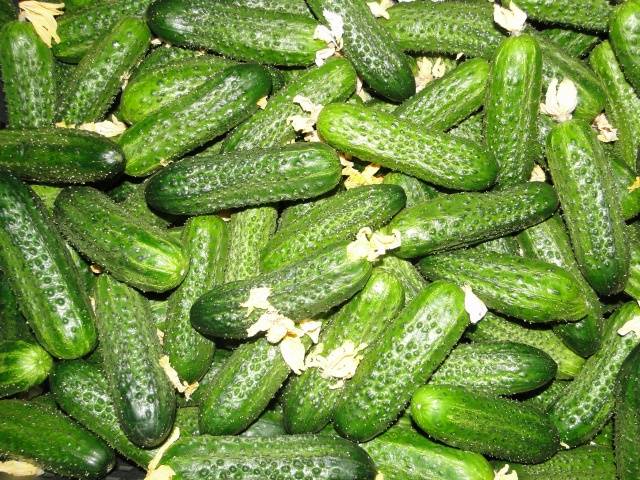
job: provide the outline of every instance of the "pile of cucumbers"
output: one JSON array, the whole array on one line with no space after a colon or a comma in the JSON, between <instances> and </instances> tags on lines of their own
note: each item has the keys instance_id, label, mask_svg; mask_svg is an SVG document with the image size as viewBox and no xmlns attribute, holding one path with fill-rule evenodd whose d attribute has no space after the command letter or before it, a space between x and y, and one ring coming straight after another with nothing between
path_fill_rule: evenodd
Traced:
<instances>
[{"instance_id":1,"label":"pile of cucumbers","mask_svg":"<svg viewBox=\"0 0 640 480\"><path fill-rule=\"evenodd\" d=\"M391 1L339 0L70 0L45 30L31 12L48 4L0 0L0 63L7 115L0 145L0 474L35 475L47 472L74 479L105 478L120 457L147 471L147 480L263 479L400 480L640 480L640 220L640 0L498 0Z\"/></svg>"}]
</instances>

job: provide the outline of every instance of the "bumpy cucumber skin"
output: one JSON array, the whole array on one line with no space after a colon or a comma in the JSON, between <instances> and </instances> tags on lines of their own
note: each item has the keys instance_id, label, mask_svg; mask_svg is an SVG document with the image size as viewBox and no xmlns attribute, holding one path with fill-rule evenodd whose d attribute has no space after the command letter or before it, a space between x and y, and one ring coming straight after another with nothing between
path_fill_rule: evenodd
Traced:
<instances>
[{"instance_id":1,"label":"bumpy cucumber skin","mask_svg":"<svg viewBox=\"0 0 640 480\"><path fill-rule=\"evenodd\" d=\"M484 143L484 116L483 112L479 112L472 115L453 128L449 130L449 134L454 136L468 139L476 143Z\"/></svg>"},{"instance_id":2,"label":"bumpy cucumber skin","mask_svg":"<svg viewBox=\"0 0 640 480\"><path fill-rule=\"evenodd\" d=\"M135 68L132 73L127 86L141 76L150 74L152 71L161 69L167 67L178 67L184 63L189 63L190 61L202 56L200 52L193 50L165 44L151 50Z\"/></svg>"},{"instance_id":3,"label":"bumpy cucumber skin","mask_svg":"<svg viewBox=\"0 0 640 480\"><path fill-rule=\"evenodd\" d=\"M46 211L32 191L9 173L3 172L0 181L0 264L12 289L16 295L19 306L41 345L53 356L65 359L77 358L90 352L96 344L96 333L92 311L67 248Z\"/></svg>"},{"instance_id":4,"label":"bumpy cucumber skin","mask_svg":"<svg viewBox=\"0 0 640 480\"><path fill-rule=\"evenodd\" d=\"M374 269L364 289L330 319L330 323L323 327L318 346L312 348L310 354L317 352L325 356L349 340L356 346L368 344L363 353L364 357L395 318L404 303L404 293L400 281L392 274L380 269ZM285 427L289 433L311 433L319 431L328 424L344 389L333 387L338 379L322 378L319 368L309 368L300 375L295 377L289 382L282 401Z\"/></svg>"},{"instance_id":5,"label":"bumpy cucumber skin","mask_svg":"<svg viewBox=\"0 0 640 480\"><path fill-rule=\"evenodd\" d=\"M227 68L218 76L206 82L189 94L182 97L162 108L127 130L120 138L119 142L123 149L127 160L125 173L135 176L145 176L200 145L224 133L251 115L257 108L257 101L269 93L271 86L271 80L266 70L256 65L241 65Z\"/></svg>"},{"instance_id":6,"label":"bumpy cucumber skin","mask_svg":"<svg viewBox=\"0 0 640 480\"><path fill-rule=\"evenodd\" d=\"M166 439L172 428L175 417L176 402L174 389L159 364L161 349L155 329L148 319L150 315L146 299L129 287L104 274L98 278L94 293L95 297L97 321L101 341L105 372L108 380L110 394L115 406L121 427L131 441L137 445L147 448L157 446Z\"/></svg>"},{"instance_id":7,"label":"bumpy cucumber skin","mask_svg":"<svg viewBox=\"0 0 640 480\"><path fill-rule=\"evenodd\" d=\"M173 216L160 214L156 211L152 211L146 201L145 194L146 186L149 180L139 183L124 181L115 188L109 191L108 195L126 211L133 216L138 218L153 226L163 229L167 228L173 220Z\"/></svg>"},{"instance_id":8,"label":"bumpy cucumber skin","mask_svg":"<svg viewBox=\"0 0 640 480\"><path fill-rule=\"evenodd\" d=\"M623 363L617 378L615 393L615 434L614 438L615 446L616 463L619 479L624 480L630 480L640 477L640 461L637 455L637 440L640 435L640 407L639 403L640 397L640 347L636 347Z\"/></svg>"},{"instance_id":9,"label":"bumpy cucumber skin","mask_svg":"<svg viewBox=\"0 0 640 480\"><path fill-rule=\"evenodd\" d=\"M559 28L548 28L541 31L540 35L550 40L560 47L564 52L574 57L579 58L587 54L595 46L600 42L600 38L596 35L585 33L585 32Z\"/></svg>"},{"instance_id":10,"label":"bumpy cucumber skin","mask_svg":"<svg viewBox=\"0 0 640 480\"><path fill-rule=\"evenodd\" d=\"M1 400L0 405L0 456L30 462L59 475L79 479L96 479L104 477L115 465L115 454L100 440L54 409L19 400Z\"/></svg>"},{"instance_id":11,"label":"bumpy cucumber skin","mask_svg":"<svg viewBox=\"0 0 640 480\"><path fill-rule=\"evenodd\" d=\"M334 426L341 435L359 441L366 441L387 429L403 411L414 392L436 369L460 338L469 321L469 317L464 308L464 294L460 288L450 282L438 281L427 286L412 300L389 326L360 363L354 377L350 380L334 413Z\"/></svg>"},{"instance_id":12,"label":"bumpy cucumber skin","mask_svg":"<svg viewBox=\"0 0 640 480\"><path fill-rule=\"evenodd\" d=\"M238 7L220 2L213 3L206 0L190 0L186 1L162 0L153 4L147 12L147 20L152 30L159 36L172 44L211 50L228 57L240 60L287 66L306 66L314 62L316 52L326 47L326 43L313 38L318 22L307 16Z\"/></svg>"},{"instance_id":13,"label":"bumpy cucumber skin","mask_svg":"<svg viewBox=\"0 0 640 480\"><path fill-rule=\"evenodd\" d=\"M427 200L432 199L439 195L439 192L434 188L422 181L410 176L401 173L391 172L384 176L383 184L388 184L400 186L404 191L406 198L405 207L409 208L410 207Z\"/></svg>"},{"instance_id":14,"label":"bumpy cucumber skin","mask_svg":"<svg viewBox=\"0 0 640 480\"><path fill-rule=\"evenodd\" d=\"M277 12L294 14L307 16L312 18L313 16L308 6L304 0L222 0L225 4L233 5L238 7L253 8Z\"/></svg>"},{"instance_id":15,"label":"bumpy cucumber skin","mask_svg":"<svg viewBox=\"0 0 640 480\"><path fill-rule=\"evenodd\" d=\"M558 433L548 416L534 407L514 401L481 394L461 387L428 385L422 387L415 392L411 401L411 416L418 425L431 436L451 446L490 455L497 458L525 463L539 463L549 458L558 451L559 445Z\"/></svg>"},{"instance_id":16,"label":"bumpy cucumber skin","mask_svg":"<svg viewBox=\"0 0 640 480\"><path fill-rule=\"evenodd\" d=\"M427 278L455 281L461 285L468 284L481 299L492 309L523 320L536 323L545 323L559 320L574 321L582 319L588 313L588 305L583 292L573 275L560 267L538 260L490 252L471 251L433 255L420 260L418 267Z\"/></svg>"},{"instance_id":17,"label":"bumpy cucumber skin","mask_svg":"<svg viewBox=\"0 0 640 480\"><path fill-rule=\"evenodd\" d=\"M37 344L20 340L0 341L0 398L25 391L34 386L41 384L49 375L53 367L53 361L47 352Z\"/></svg>"},{"instance_id":18,"label":"bumpy cucumber skin","mask_svg":"<svg viewBox=\"0 0 640 480\"><path fill-rule=\"evenodd\" d=\"M401 283L404 293L406 303L414 299L428 283L415 267L409 262L391 255L385 255L382 259L380 265L381 268L393 274Z\"/></svg>"},{"instance_id":19,"label":"bumpy cucumber skin","mask_svg":"<svg viewBox=\"0 0 640 480\"><path fill-rule=\"evenodd\" d=\"M544 24L562 25L580 30L594 31L603 32L607 30L608 21L611 11L611 7L608 1L604 0L582 0L576 1L572 0L568 1L546 0L521 0L517 6L527 13L528 17ZM508 5L510 3L506 0L501 3Z\"/></svg>"},{"instance_id":20,"label":"bumpy cucumber skin","mask_svg":"<svg viewBox=\"0 0 640 480\"><path fill-rule=\"evenodd\" d=\"M503 236L477 244L474 248L477 251L493 252L503 254L521 256L518 243L513 236Z\"/></svg>"},{"instance_id":21,"label":"bumpy cucumber skin","mask_svg":"<svg viewBox=\"0 0 640 480\"><path fill-rule=\"evenodd\" d=\"M352 240L361 228L370 227L373 231L384 225L404 206L406 197L400 187L393 185L371 185L348 190L322 200L313 205L302 215L277 231L264 248L261 261L262 271L272 271L309 256L325 245L345 240Z\"/></svg>"},{"instance_id":22,"label":"bumpy cucumber skin","mask_svg":"<svg viewBox=\"0 0 640 480\"><path fill-rule=\"evenodd\" d=\"M216 348L213 355L212 362L209 369L199 382L199 387L193 393L188 401L184 398L178 397L178 404L184 406L195 406L197 407L201 405L205 396L208 391L208 387L226 362L234 352L220 348Z\"/></svg>"},{"instance_id":23,"label":"bumpy cucumber skin","mask_svg":"<svg viewBox=\"0 0 640 480\"><path fill-rule=\"evenodd\" d=\"M599 431L613 413L615 380L623 361L640 342L640 338L633 331L625 336L618 335L618 329L627 322L640 320L640 308L635 301L623 305L607 320L601 347L598 352L588 359L579 375L563 392L559 399L550 409L550 414L560 434L561 440L571 446L576 446L587 442Z\"/></svg>"},{"instance_id":24,"label":"bumpy cucumber skin","mask_svg":"<svg viewBox=\"0 0 640 480\"><path fill-rule=\"evenodd\" d=\"M640 2L633 0L625 2L617 7L611 16L609 24L609 40L617 58L621 65L625 76L629 82L634 87L636 91L640 91L640 63L638 59L640 58Z\"/></svg>"},{"instance_id":25,"label":"bumpy cucumber skin","mask_svg":"<svg viewBox=\"0 0 640 480\"><path fill-rule=\"evenodd\" d=\"M102 266L116 278L144 291L162 292L176 287L186 274L188 262L178 244L170 240L161 230L131 216L105 195L90 187L68 188L60 193L56 200L54 213L58 226L73 245L94 262Z\"/></svg>"},{"instance_id":26,"label":"bumpy cucumber skin","mask_svg":"<svg viewBox=\"0 0 640 480\"><path fill-rule=\"evenodd\" d=\"M13 172L17 176L26 180L49 183L84 183L107 179L116 175L124 170L124 154L119 146L101 135L78 130L49 128L29 130L0 130L0 168Z\"/></svg>"},{"instance_id":27,"label":"bumpy cucumber skin","mask_svg":"<svg viewBox=\"0 0 640 480\"><path fill-rule=\"evenodd\" d=\"M624 221L621 214L618 196L615 192L612 177L601 146L590 126L584 122L575 119L555 126L549 135L547 142L547 158L553 179L563 210L565 220L579 266L586 279L598 293L606 295L615 293L623 289L627 277L629 265L629 253L624 234Z\"/></svg>"},{"instance_id":28,"label":"bumpy cucumber skin","mask_svg":"<svg viewBox=\"0 0 640 480\"><path fill-rule=\"evenodd\" d=\"M538 223L553 214L557 207L557 197L552 187L540 182L529 182L503 190L486 193L463 193L441 196L404 210L394 218L386 228L390 232L397 229L401 236L401 246L393 253L404 258L413 258L429 253L457 248L508 234Z\"/></svg>"},{"instance_id":29,"label":"bumpy cucumber skin","mask_svg":"<svg viewBox=\"0 0 640 480\"><path fill-rule=\"evenodd\" d=\"M557 400L564 390L570 383L570 381L557 379L544 387L543 389L533 392L533 396L526 396L522 401L538 408L546 412Z\"/></svg>"},{"instance_id":30,"label":"bumpy cucumber skin","mask_svg":"<svg viewBox=\"0 0 640 480\"><path fill-rule=\"evenodd\" d=\"M3 320L0 323L0 341L17 340L23 340L32 342L34 338L25 319L20 311L15 294L13 293L7 280L4 274L0 273L0 318Z\"/></svg>"},{"instance_id":31,"label":"bumpy cucumber skin","mask_svg":"<svg viewBox=\"0 0 640 480\"><path fill-rule=\"evenodd\" d=\"M0 61L9 128L35 128L49 126L53 123L55 115L56 97L54 74L54 61L50 50L39 37L30 23L26 22L15 21L7 24L0 31Z\"/></svg>"},{"instance_id":32,"label":"bumpy cucumber skin","mask_svg":"<svg viewBox=\"0 0 640 480\"><path fill-rule=\"evenodd\" d=\"M533 36L525 34L506 38L499 47L493 60L491 74L485 102L485 137L489 148L499 165L499 172L496 186L501 187L513 185L527 181L530 177L534 162L535 150L533 146L537 137L537 118L540 107L540 100L542 85L542 52Z\"/></svg>"},{"instance_id":33,"label":"bumpy cucumber skin","mask_svg":"<svg viewBox=\"0 0 640 480\"><path fill-rule=\"evenodd\" d=\"M629 276L625 285L624 292L628 295L637 300L640 300L640 231L638 222L629 225L627 231L629 243L630 255L630 263Z\"/></svg>"},{"instance_id":34,"label":"bumpy cucumber skin","mask_svg":"<svg viewBox=\"0 0 640 480\"><path fill-rule=\"evenodd\" d=\"M448 72L441 78L428 83L421 91L397 107L393 112L398 118L419 124L423 128L433 130L446 130L456 125L481 107L483 103L490 69L488 62L480 58L474 58L463 63Z\"/></svg>"},{"instance_id":35,"label":"bumpy cucumber skin","mask_svg":"<svg viewBox=\"0 0 640 480\"><path fill-rule=\"evenodd\" d=\"M318 117L317 128L318 132L323 139L338 150L351 154L357 158L375 163L413 176L433 184L457 190L482 190L492 185L497 173L497 165L492 155L484 150L482 146L466 140L437 132L428 132L410 122L398 119L392 115L362 106L343 104L333 104L324 108Z\"/></svg>"},{"instance_id":36,"label":"bumpy cucumber skin","mask_svg":"<svg viewBox=\"0 0 640 480\"><path fill-rule=\"evenodd\" d=\"M609 161L610 170L615 190L619 197L621 213L625 221L635 218L640 212L640 189L634 189L630 191L629 187L635 182L635 170L626 166L620 154L620 150L614 145L610 145L604 149Z\"/></svg>"}]
</instances>

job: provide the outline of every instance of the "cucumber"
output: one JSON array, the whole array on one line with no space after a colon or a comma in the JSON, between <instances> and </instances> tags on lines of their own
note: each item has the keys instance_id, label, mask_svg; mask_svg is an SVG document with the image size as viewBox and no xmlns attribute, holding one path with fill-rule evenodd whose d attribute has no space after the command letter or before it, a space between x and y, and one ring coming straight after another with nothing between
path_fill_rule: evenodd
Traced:
<instances>
[{"instance_id":1,"label":"cucumber","mask_svg":"<svg viewBox=\"0 0 640 480\"><path fill-rule=\"evenodd\" d=\"M397 119L393 115L373 110L366 107L344 104L332 104L322 109L317 122L317 130L321 137L333 147L363 160L375 163L413 176L439 186L459 190L483 190L493 184L497 171L497 165L492 156L479 145L462 139L437 132L427 132L410 122Z\"/></svg>"},{"instance_id":2,"label":"cucumber","mask_svg":"<svg viewBox=\"0 0 640 480\"><path fill-rule=\"evenodd\" d=\"M25 340L23 341L33 342L34 338L28 325L19 308L15 294L11 290L9 283L5 275L0 272L0 341Z\"/></svg>"},{"instance_id":3,"label":"cucumber","mask_svg":"<svg viewBox=\"0 0 640 480\"><path fill-rule=\"evenodd\" d=\"M577 58L581 57L589 53L596 45L600 43L600 38L596 35L586 33L581 31L559 28L547 28L540 31L540 35L550 40L557 45L566 53Z\"/></svg>"},{"instance_id":4,"label":"cucumber","mask_svg":"<svg viewBox=\"0 0 640 480\"><path fill-rule=\"evenodd\" d=\"M199 51L174 46L165 43L160 46L153 48L140 62L133 70L127 86L132 83L140 76L146 75L156 70L171 66L178 67L183 63L189 63L190 61L202 56L202 52L197 52Z\"/></svg>"},{"instance_id":5,"label":"cucumber","mask_svg":"<svg viewBox=\"0 0 640 480\"><path fill-rule=\"evenodd\" d=\"M402 311L389 325L378 341L373 345L359 366L355 376L350 380L334 413L334 427L342 436L359 441L366 441L387 430L405 408L412 394L437 368L460 338L469 321L469 317L464 308L464 294L461 289L449 282L439 281L426 286Z\"/></svg>"},{"instance_id":6,"label":"cucumber","mask_svg":"<svg viewBox=\"0 0 640 480\"><path fill-rule=\"evenodd\" d=\"M557 371L557 365L549 355L541 350L524 344L509 342L498 342L494 343L481 343L461 344L457 346L430 379L428 384L435 385L454 385L464 387L494 395L510 395L534 390L548 383L555 378Z\"/></svg>"},{"instance_id":7,"label":"cucumber","mask_svg":"<svg viewBox=\"0 0 640 480\"><path fill-rule=\"evenodd\" d=\"M266 410L259 418L256 422L255 422L240 435L247 437L272 437L286 434L283 424L282 412L278 410Z\"/></svg>"},{"instance_id":8,"label":"cucumber","mask_svg":"<svg viewBox=\"0 0 640 480\"><path fill-rule=\"evenodd\" d=\"M59 227L72 245L94 262L103 267L117 278L143 291L163 292L178 286L186 274L188 262L179 245L167 237L166 233L132 216L101 192L90 187L76 187L63 190L56 200L54 214Z\"/></svg>"},{"instance_id":9,"label":"cucumber","mask_svg":"<svg viewBox=\"0 0 640 480\"><path fill-rule=\"evenodd\" d=\"M341 180L341 166L337 153L328 146L318 143L299 143L282 147L252 150L208 156L200 155L179 161L163 169L151 178L146 189L146 199L151 207L165 213L185 215L199 215L212 213L225 209L259 205L273 202L304 199L320 195L334 188Z\"/></svg>"},{"instance_id":10,"label":"cucumber","mask_svg":"<svg viewBox=\"0 0 640 480\"><path fill-rule=\"evenodd\" d=\"M598 352L588 359L583 368L576 378L563 392L559 399L550 409L550 415L560 434L561 440L571 446L576 446L587 442L597 433L611 416L614 404L614 384L622 363L636 345L640 344L640 338L634 331L624 336L618 335L618 330L629 321L637 321L640 317L640 308L635 301L623 305L607 320L601 347Z\"/></svg>"},{"instance_id":11,"label":"cucumber","mask_svg":"<svg viewBox=\"0 0 640 480\"><path fill-rule=\"evenodd\" d=\"M527 13L528 17L542 24L561 25L579 30L583 30L601 32L607 31L609 15L611 14L612 7L607 0L552 1L538 0L520 0L517 6ZM511 0L502 0L503 5L508 6Z\"/></svg>"},{"instance_id":12,"label":"cucumber","mask_svg":"<svg viewBox=\"0 0 640 480\"><path fill-rule=\"evenodd\" d=\"M638 403L640 399L640 347L636 347L623 363L617 378L615 393L615 452L617 469L620 480L631 480L640 476L640 461L637 455L637 440L640 435L640 407Z\"/></svg>"},{"instance_id":13,"label":"cucumber","mask_svg":"<svg viewBox=\"0 0 640 480\"><path fill-rule=\"evenodd\" d=\"M257 108L257 101L269 93L272 84L267 71L256 65L239 65L224 70L219 74L191 92L170 103L127 130L120 138L119 142L123 149L127 160L125 173L135 176L145 176L208 141L224 133L251 115Z\"/></svg>"},{"instance_id":14,"label":"cucumber","mask_svg":"<svg viewBox=\"0 0 640 480\"><path fill-rule=\"evenodd\" d=\"M94 290L97 320L103 357L103 365L108 382L110 395L113 400L121 428L129 439L136 445L147 448L157 446L165 440L171 431L175 417L175 395L174 390L160 365L161 349L154 327L148 320L150 314L146 299L129 287L112 279L109 275L103 274L98 279Z\"/></svg>"},{"instance_id":15,"label":"cucumber","mask_svg":"<svg viewBox=\"0 0 640 480\"><path fill-rule=\"evenodd\" d=\"M455 127L449 130L449 133L454 136L468 139L476 143L484 143L484 116L482 112L479 112L472 115Z\"/></svg>"},{"instance_id":16,"label":"cucumber","mask_svg":"<svg viewBox=\"0 0 640 480\"><path fill-rule=\"evenodd\" d=\"M164 230L175 220L173 216L164 214L151 210L146 201L145 192L148 180L138 183L124 181L112 190L107 193L120 207L131 215L145 221L146 223Z\"/></svg>"},{"instance_id":17,"label":"cucumber","mask_svg":"<svg viewBox=\"0 0 640 480\"><path fill-rule=\"evenodd\" d=\"M184 398L178 396L178 404L182 406L192 406L199 407L202 403L205 396L209 389L208 387L214 379L223 366L233 353L232 351L220 348L216 348L213 355L211 364L208 370L199 382L199 386L193 393L188 401Z\"/></svg>"},{"instance_id":18,"label":"cucumber","mask_svg":"<svg viewBox=\"0 0 640 480\"><path fill-rule=\"evenodd\" d=\"M237 60L287 66L306 66L314 62L316 52L327 47L325 42L314 38L314 32L319 23L307 16L233 6L220 2L211 3L206 0L161 0L152 4L147 13L147 19L152 30L160 37L174 45L203 48Z\"/></svg>"},{"instance_id":19,"label":"cucumber","mask_svg":"<svg viewBox=\"0 0 640 480\"><path fill-rule=\"evenodd\" d=\"M172 366L177 372L180 378L190 383L197 381L206 373L211 364L215 346L211 341L203 337L191 327L189 314L192 304L202 294L223 281L228 245L227 225L218 217L192 217L186 223L182 235L184 247L189 257L189 270L183 282L169 298L163 346Z\"/></svg>"},{"instance_id":20,"label":"cucumber","mask_svg":"<svg viewBox=\"0 0 640 480\"><path fill-rule=\"evenodd\" d=\"M621 214L618 195L614 191L612 177L601 146L590 126L586 122L571 120L554 126L548 138L547 145L547 159L556 190L562 206L565 220L579 266L586 279L599 294L610 295L623 289L627 276L629 265L629 254L624 235L624 221Z\"/></svg>"},{"instance_id":21,"label":"cucumber","mask_svg":"<svg viewBox=\"0 0 640 480\"><path fill-rule=\"evenodd\" d=\"M537 118L540 107L540 100L542 85L542 52L534 36L524 34L505 39L498 48L493 59L491 74L484 104L485 120L485 136L487 144L499 165L499 171L496 184L499 188L526 182L529 178L534 165L535 150L533 146L537 137Z\"/></svg>"},{"instance_id":22,"label":"cucumber","mask_svg":"<svg viewBox=\"0 0 640 480\"><path fill-rule=\"evenodd\" d=\"M442 385L426 385L416 391L411 401L411 416L418 426L434 438L451 446L484 454L497 458L524 463L539 463L549 458L559 450L558 432L547 415L534 407L521 403L474 392L463 387Z\"/></svg>"},{"instance_id":23,"label":"cucumber","mask_svg":"<svg viewBox=\"0 0 640 480\"><path fill-rule=\"evenodd\" d=\"M0 3L0 25L4 25L5 23L9 22L18 18L18 9L14 2L10 0L2 0Z\"/></svg>"},{"instance_id":24,"label":"cucumber","mask_svg":"<svg viewBox=\"0 0 640 480\"><path fill-rule=\"evenodd\" d=\"M119 146L101 135L79 130L45 128L27 130L0 130L0 168L7 170L26 180L49 183L87 183L112 178L124 170L124 154Z\"/></svg>"},{"instance_id":25,"label":"cucumber","mask_svg":"<svg viewBox=\"0 0 640 480\"><path fill-rule=\"evenodd\" d=\"M610 18L609 25L609 40L626 78L636 91L640 91L640 63L638 60L640 52L640 33L638 30L638 23L640 20L640 3L636 0L630 0L616 7Z\"/></svg>"},{"instance_id":26,"label":"cucumber","mask_svg":"<svg viewBox=\"0 0 640 480\"><path fill-rule=\"evenodd\" d=\"M48 377L53 367L53 360L45 350L37 344L21 340L0 341L0 397L4 397L28 390L32 387L39 385Z\"/></svg>"},{"instance_id":27,"label":"cucumber","mask_svg":"<svg viewBox=\"0 0 640 480\"><path fill-rule=\"evenodd\" d=\"M580 285L571 273L557 266L538 260L509 255L469 250L465 252L457 252L429 256L421 260L418 265L421 272L429 279L448 279L461 285L468 284L488 307L497 311L529 322L544 323L561 320L566 321L576 321L582 319L588 312L589 306Z\"/></svg>"},{"instance_id":28,"label":"cucumber","mask_svg":"<svg viewBox=\"0 0 640 480\"><path fill-rule=\"evenodd\" d=\"M373 230L383 226L404 206L405 196L401 188L394 185L372 185L350 189L321 200L310 206L306 212L279 229L263 249L261 267L263 271L271 271L300 260L314 253L322 246L345 240L352 240L361 228L368 226Z\"/></svg>"},{"instance_id":29,"label":"cucumber","mask_svg":"<svg viewBox=\"0 0 640 480\"><path fill-rule=\"evenodd\" d=\"M0 456L36 464L43 469L65 477L81 479L97 479L105 476L115 465L115 454L100 440L54 409L19 400L1 400L0 405Z\"/></svg>"},{"instance_id":30,"label":"cucumber","mask_svg":"<svg viewBox=\"0 0 640 480\"><path fill-rule=\"evenodd\" d=\"M96 333L92 312L66 245L58 233L53 223L34 193L11 174L4 172L0 179L0 265L11 288L15 293L21 310L42 346L53 356L67 359L80 357L90 352L96 344Z\"/></svg>"},{"instance_id":31,"label":"cucumber","mask_svg":"<svg viewBox=\"0 0 640 480\"><path fill-rule=\"evenodd\" d=\"M421 256L429 253L457 248L508 234L538 223L553 214L557 207L557 197L552 187L541 182L530 182L503 190L485 193L462 193L440 196L404 210L395 217L386 228L390 232L397 229L400 233L402 244L394 253L402 258L411 258Z\"/></svg>"},{"instance_id":32,"label":"cucumber","mask_svg":"<svg viewBox=\"0 0 640 480\"><path fill-rule=\"evenodd\" d=\"M56 102L56 87L54 77L54 62L52 52L36 33L32 25L27 22L13 21L6 24L0 31L0 64L6 104L9 128L35 128L51 126L54 122Z\"/></svg>"},{"instance_id":33,"label":"cucumber","mask_svg":"<svg viewBox=\"0 0 640 480\"><path fill-rule=\"evenodd\" d=\"M226 4L238 7L254 8L264 10L284 13L288 13L307 16L312 18L313 16L304 0L222 0Z\"/></svg>"},{"instance_id":34,"label":"cucumber","mask_svg":"<svg viewBox=\"0 0 640 480\"><path fill-rule=\"evenodd\" d=\"M533 392L533 396L528 396L523 399L524 402L534 406L544 411L548 411L551 406L555 403L565 389L570 383L570 381L557 379L548 384L541 390Z\"/></svg>"},{"instance_id":35,"label":"cucumber","mask_svg":"<svg viewBox=\"0 0 640 480\"><path fill-rule=\"evenodd\" d=\"M365 358L378 339L382 337L403 306L404 294L401 283L393 274L381 269L374 269L364 289L330 319L329 325L324 326L318 345L312 348L309 355L320 354L326 357L349 341L356 347L366 343L366 347L362 354ZM319 368L309 368L300 375L290 379L282 401L285 427L289 433L310 433L319 431L329 423L335 408L344 392L344 388L336 388L337 378L324 378Z\"/></svg>"},{"instance_id":36,"label":"cucumber","mask_svg":"<svg viewBox=\"0 0 640 480\"><path fill-rule=\"evenodd\" d=\"M383 184L394 185L400 186L404 191L406 198L405 207L408 208L424 201L434 198L440 194L436 189L418 179L401 173L391 172L384 176Z\"/></svg>"},{"instance_id":37,"label":"cucumber","mask_svg":"<svg viewBox=\"0 0 640 480\"><path fill-rule=\"evenodd\" d=\"M624 292L628 295L637 300L640 299L640 225L633 223L627 228L627 232L630 252L630 264L629 277L625 285Z\"/></svg>"},{"instance_id":38,"label":"cucumber","mask_svg":"<svg viewBox=\"0 0 640 480\"><path fill-rule=\"evenodd\" d=\"M131 17L125 17L116 24L109 32L94 45L89 53L83 57L66 85L66 89L60 109L60 116L66 123L77 124L99 121L109 109L115 97L120 90L122 81L136 64L143 56L149 44L151 36L150 32L143 20Z\"/></svg>"},{"instance_id":39,"label":"cucumber","mask_svg":"<svg viewBox=\"0 0 640 480\"><path fill-rule=\"evenodd\" d=\"M388 271L400 281L403 288L405 298L405 302L412 301L427 284L426 280L410 262L398 258L392 255L385 255L380 263L381 269Z\"/></svg>"},{"instance_id":40,"label":"cucumber","mask_svg":"<svg viewBox=\"0 0 640 480\"><path fill-rule=\"evenodd\" d=\"M474 247L476 251L487 252L492 252L511 255L522 256L520 250L518 243L513 236L503 236L487 241L478 244Z\"/></svg>"},{"instance_id":41,"label":"cucumber","mask_svg":"<svg viewBox=\"0 0 640 480\"><path fill-rule=\"evenodd\" d=\"M611 146L605 149L605 153L608 153L610 170L614 184L614 188L619 197L621 211L622 215L625 220L630 220L636 217L640 212L640 189L628 190L635 180L635 169L631 169L625 165L621 157L618 155L619 151L615 146Z\"/></svg>"}]
</instances>

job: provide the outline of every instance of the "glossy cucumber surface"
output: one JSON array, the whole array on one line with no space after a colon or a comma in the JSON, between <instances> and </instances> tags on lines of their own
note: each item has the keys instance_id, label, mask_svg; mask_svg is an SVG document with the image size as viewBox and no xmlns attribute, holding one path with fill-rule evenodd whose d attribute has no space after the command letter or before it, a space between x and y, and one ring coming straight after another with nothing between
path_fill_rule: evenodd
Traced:
<instances>
[{"instance_id":1,"label":"glossy cucumber surface","mask_svg":"<svg viewBox=\"0 0 640 480\"><path fill-rule=\"evenodd\" d=\"M0 342L0 398L26 391L30 388L41 384L49 375L53 367L53 360L45 350L37 344L20 340L6 340Z\"/></svg>"}]
</instances>

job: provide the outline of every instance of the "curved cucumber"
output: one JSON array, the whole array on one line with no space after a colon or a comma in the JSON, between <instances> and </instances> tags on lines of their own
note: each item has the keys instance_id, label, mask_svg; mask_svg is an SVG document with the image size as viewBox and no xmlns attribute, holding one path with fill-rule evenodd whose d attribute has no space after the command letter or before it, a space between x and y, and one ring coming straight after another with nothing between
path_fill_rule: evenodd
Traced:
<instances>
[{"instance_id":1,"label":"curved cucumber","mask_svg":"<svg viewBox=\"0 0 640 480\"><path fill-rule=\"evenodd\" d=\"M607 31L608 19L611 12L611 6L607 0L559 0L550 1L542 0L520 0L517 6L527 13L528 17L543 24L562 25L580 30L597 31ZM509 0L504 0L502 3L508 6Z\"/></svg>"},{"instance_id":2,"label":"curved cucumber","mask_svg":"<svg viewBox=\"0 0 640 480\"><path fill-rule=\"evenodd\" d=\"M640 31L638 27L640 20L640 2L633 0L624 2L624 3L616 7L610 19L609 26L609 40L617 58L621 65L625 76L629 82L634 87L636 91L640 91Z\"/></svg>"},{"instance_id":3,"label":"curved cucumber","mask_svg":"<svg viewBox=\"0 0 640 480\"><path fill-rule=\"evenodd\" d=\"M629 355L622 365L617 378L615 393L615 452L617 469L620 480L631 480L640 476L640 461L636 454L637 440L640 434L640 347L637 346Z\"/></svg>"},{"instance_id":4,"label":"curved cucumber","mask_svg":"<svg viewBox=\"0 0 640 480\"><path fill-rule=\"evenodd\" d=\"M20 340L0 341L0 398L22 392L42 383L49 375L53 367L53 360L45 350L37 344Z\"/></svg>"}]
</instances>

